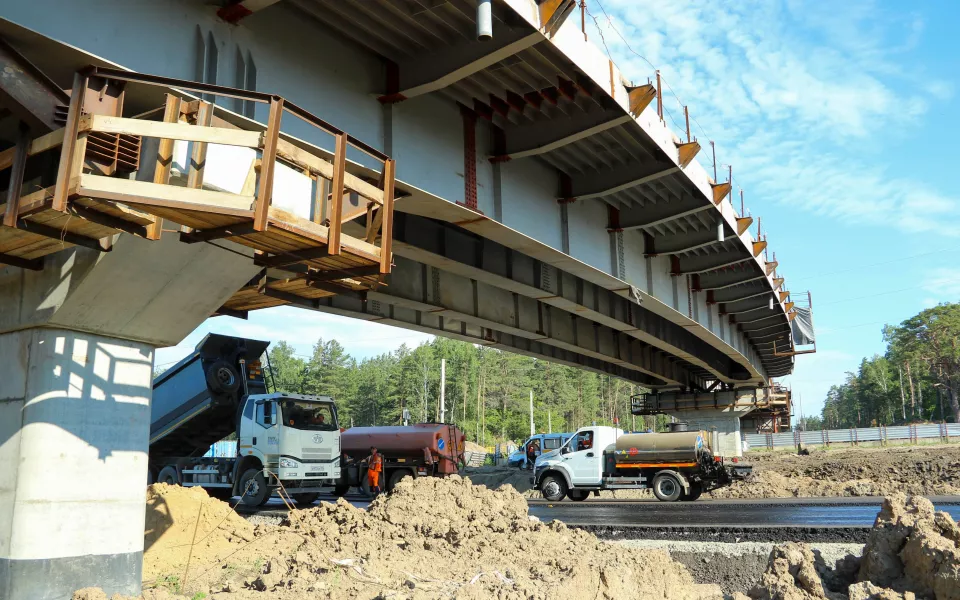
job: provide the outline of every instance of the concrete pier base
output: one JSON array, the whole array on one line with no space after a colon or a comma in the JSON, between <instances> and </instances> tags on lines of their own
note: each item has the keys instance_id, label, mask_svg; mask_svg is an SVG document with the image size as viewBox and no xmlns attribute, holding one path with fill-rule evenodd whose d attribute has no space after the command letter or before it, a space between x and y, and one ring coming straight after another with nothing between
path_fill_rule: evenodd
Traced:
<instances>
[{"instance_id":1,"label":"concrete pier base","mask_svg":"<svg viewBox=\"0 0 960 600\"><path fill-rule=\"evenodd\" d=\"M707 409L692 411L669 412L665 413L672 416L679 421L686 422L690 430L700 429L706 431L711 444L713 438L712 431L716 431L717 447L713 449L715 453L725 457L742 457L740 418L754 407L736 407L725 409Z\"/></svg>"},{"instance_id":2,"label":"concrete pier base","mask_svg":"<svg viewBox=\"0 0 960 600\"><path fill-rule=\"evenodd\" d=\"M103 587L109 596L115 593L138 595L141 583L145 494L153 355L152 345L60 329L35 328L0 334L0 361L4 375L0 381L0 597L9 600L69 599L76 589L94 585Z\"/></svg>"}]
</instances>

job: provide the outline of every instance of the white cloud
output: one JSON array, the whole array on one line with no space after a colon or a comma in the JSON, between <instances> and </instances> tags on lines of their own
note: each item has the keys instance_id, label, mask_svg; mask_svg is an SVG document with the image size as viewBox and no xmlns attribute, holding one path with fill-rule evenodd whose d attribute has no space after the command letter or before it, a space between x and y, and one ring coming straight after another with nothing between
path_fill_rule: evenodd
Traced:
<instances>
[{"instance_id":1,"label":"white cloud","mask_svg":"<svg viewBox=\"0 0 960 600\"><path fill-rule=\"evenodd\" d=\"M928 273L923 283L923 288L929 293L935 296L933 300L933 305L940 301L945 301L956 302L960 301L960 268L956 267L941 267Z\"/></svg>"},{"instance_id":2,"label":"white cloud","mask_svg":"<svg viewBox=\"0 0 960 600\"><path fill-rule=\"evenodd\" d=\"M936 104L953 96L953 86L913 64L905 67L900 55L922 42L923 18L898 5L880 6L869 0L814 4L792 0L752 0L738 3L662 2L627 0L601 0L617 31L594 2L587 5L603 32L601 40L589 19L591 40L608 47L625 76L641 82L654 74L644 57L659 67L667 85L664 101L672 127L682 126L682 108L673 93L690 105L693 134L716 141L718 162L734 164L734 180L747 189L748 200L777 201L856 224L895 227L913 233L934 232L960 236L960 230L941 227L943 222L960 220L960 199L925 182L892 175L896 167L874 160L889 142L891 147Z\"/></svg>"}]
</instances>

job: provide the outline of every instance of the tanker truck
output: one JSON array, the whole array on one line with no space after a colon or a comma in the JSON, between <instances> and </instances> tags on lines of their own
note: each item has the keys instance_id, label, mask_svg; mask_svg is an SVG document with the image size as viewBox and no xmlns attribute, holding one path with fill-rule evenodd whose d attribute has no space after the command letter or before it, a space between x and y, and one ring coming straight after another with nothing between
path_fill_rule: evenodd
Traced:
<instances>
[{"instance_id":1,"label":"tanker truck","mask_svg":"<svg viewBox=\"0 0 960 600\"><path fill-rule=\"evenodd\" d=\"M369 456L371 447L376 447L383 458L382 486L385 491L391 491L398 482L405 477L444 476L458 473L464 462L465 436L455 425L438 423L425 423L406 426L352 427L341 432L341 447L342 463L341 478L335 489L335 493L340 496L346 494L350 487L357 487L366 494L370 495L366 474L367 470L365 459Z\"/></svg>"},{"instance_id":2,"label":"tanker truck","mask_svg":"<svg viewBox=\"0 0 960 600\"><path fill-rule=\"evenodd\" d=\"M604 490L631 489L651 489L659 501L695 501L703 492L725 486L749 474L753 467L730 463L713 453L705 431L680 431L668 433L624 434L622 430L604 426L593 426L580 429L559 449L543 455L536 460L532 483L548 501L561 501L565 496L574 501L584 501L592 491L595 495Z\"/></svg>"}]
</instances>

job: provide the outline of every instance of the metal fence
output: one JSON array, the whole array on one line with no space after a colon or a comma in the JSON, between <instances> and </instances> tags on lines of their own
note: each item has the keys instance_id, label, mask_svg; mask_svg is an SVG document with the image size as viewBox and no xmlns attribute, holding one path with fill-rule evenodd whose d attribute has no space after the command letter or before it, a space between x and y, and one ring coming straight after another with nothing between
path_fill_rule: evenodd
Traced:
<instances>
[{"instance_id":1,"label":"metal fence","mask_svg":"<svg viewBox=\"0 0 960 600\"><path fill-rule=\"evenodd\" d=\"M215 442L204 456L206 457L233 458L237 456L237 440L230 441L222 440L221 441Z\"/></svg>"},{"instance_id":2,"label":"metal fence","mask_svg":"<svg viewBox=\"0 0 960 600\"><path fill-rule=\"evenodd\" d=\"M751 448L765 448L794 447L798 444L811 445L829 445L833 443L846 443L855 445L864 442L876 442L901 441L913 443L923 440L960 441L960 424L940 424L906 425L902 426L838 429L802 432L798 431L761 434L744 434L743 438Z\"/></svg>"}]
</instances>

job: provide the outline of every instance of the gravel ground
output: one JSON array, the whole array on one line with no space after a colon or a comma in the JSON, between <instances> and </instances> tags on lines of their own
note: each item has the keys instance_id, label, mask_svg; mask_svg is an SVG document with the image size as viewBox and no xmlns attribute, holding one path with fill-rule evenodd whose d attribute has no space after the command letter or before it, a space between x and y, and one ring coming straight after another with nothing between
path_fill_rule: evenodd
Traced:
<instances>
[{"instance_id":1,"label":"gravel ground","mask_svg":"<svg viewBox=\"0 0 960 600\"><path fill-rule=\"evenodd\" d=\"M620 540L607 543L633 548L667 550L673 559L687 566L697 583L718 584L727 595L736 592L746 593L757 583L766 568L770 552L775 544L758 542L725 543L654 540ZM833 543L812 543L811 547L815 555L831 567L839 560L850 554L861 556L863 549L863 544Z\"/></svg>"}]
</instances>

